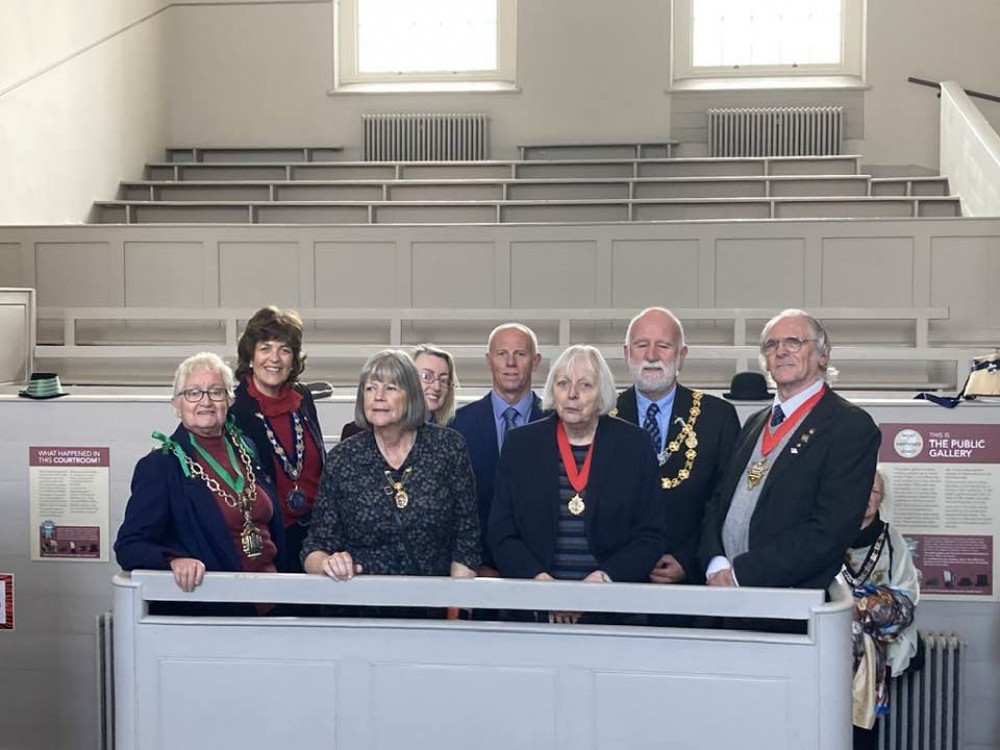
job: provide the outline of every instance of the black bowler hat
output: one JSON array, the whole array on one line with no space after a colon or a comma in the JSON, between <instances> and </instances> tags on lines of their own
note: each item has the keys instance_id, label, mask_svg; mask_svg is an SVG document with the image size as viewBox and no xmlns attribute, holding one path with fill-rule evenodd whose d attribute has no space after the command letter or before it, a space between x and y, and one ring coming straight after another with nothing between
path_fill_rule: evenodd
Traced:
<instances>
[{"instance_id":1,"label":"black bowler hat","mask_svg":"<svg viewBox=\"0 0 1000 750\"><path fill-rule=\"evenodd\" d=\"M759 372L748 371L735 374L731 380L730 391L723 394L726 399L741 401L750 401L769 400L773 398L773 394L768 391L767 382L765 376Z\"/></svg>"},{"instance_id":2,"label":"black bowler hat","mask_svg":"<svg viewBox=\"0 0 1000 750\"><path fill-rule=\"evenodd\" d=\"M31 375L30 381L25 390L19 391L18 396L33 399L51 399L67 395L67 393L63 390L57 373L49 372L36 372Z\"/></svg>"}]
</instances>

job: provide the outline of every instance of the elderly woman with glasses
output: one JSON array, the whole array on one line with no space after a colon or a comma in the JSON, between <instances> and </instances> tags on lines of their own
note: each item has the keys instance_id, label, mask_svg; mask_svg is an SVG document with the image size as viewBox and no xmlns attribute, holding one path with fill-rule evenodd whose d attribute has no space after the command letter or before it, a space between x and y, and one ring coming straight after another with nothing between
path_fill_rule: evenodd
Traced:
<instances>
[{"instance_id":1,"label":"elderly woman with glasses","mask_svg":"<svg viewBox=\"0 0 1000 750\"><path fill-rule=\"evenodd\" d=\"M594 582L645 582L666 545L664 506L660 498L658 466L647 435L641 428L608 415L617 400L612 374L600 352L590 345L569 346L552 364L544 390L543 407L555 411L548 418L521 426L507 435L501 452L487 538L502 576L543 580L561 579ZM579 613L548 613L550 621L576 623Z\"/></svg>"},{"instance_id":2,"label":"elderly woman with glasses","mask_svg":"<svg viewBox=\"0 0 1000 750\"><path fill-rule=\"evenodd\" d=\"M307 573L324 574L338 581L350 580L356 573L472 577L480 562L478 517L476 509L474 476L463 438L454 430L427 422L428 410L417 368L409 354L396 350L385 350L370 357L360 373L354 419L365 431L333 448L328 455L309 532L302 549L303 565Z\"/></svg>"},{"instance_id":3,"label":"elderly woman with glasses","mask_svg":"<svg viewBox=\"0 0 1000 750\"><path fill-rule=\"evenodd\" d=\"M238 343L237 386L231 412L237 424L252 441L259 451L262 468L278 491L286 539L283 567L287 572L301 572L299 553L310 519L325 456L324 444L314 401L310 393L298 380L304 369L306 357L302 350L303 322L297 312L270 306L258 310L250 319Z\"/></svg>"},{"instance_id":4,"label":"elderly woman with glasses","mask_svg":"<svg viewBox=\"0 0 1000 750\"><path fill-rule=\"evenodd\" d=\"M413 356L419 376L424 399L427 406L429 422L445 426L450 424L455 414L455 395L459 386L454 358L450 352L430 344L422 344L414 349ZM342 441L363 430L356 421L345 423L341 435Z\"/></svg>"},{"instance_id":5,"label":"elderly woman with glasses","mask_svg":"<svg viewBox=\"0 0 1000 750\"><path fill-rule=\"evenodd\" d=\"M252 572L276 572L284 538L281 511L275 492L258 462L254 449L226 415L233 400L234 377L231 369L216 354L205 352L190 356L179 365L175 374L172 403L181 422L170 437L154 432L161 445L139 461L133 475L130 496L114 548L121 569L170 569L179 587L188 592L200 584L206 571Z\"/></svg>"}]
</instances>

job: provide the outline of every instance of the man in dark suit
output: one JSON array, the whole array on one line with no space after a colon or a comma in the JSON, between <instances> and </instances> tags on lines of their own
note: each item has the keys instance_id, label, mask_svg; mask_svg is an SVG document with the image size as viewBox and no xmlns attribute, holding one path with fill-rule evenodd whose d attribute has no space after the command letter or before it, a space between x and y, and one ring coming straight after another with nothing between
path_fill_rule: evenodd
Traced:
<instances>
[{"instance_id":1,"label":"man in dark suit","mask_svg":"<svg viewBox=\"0 0 1000 750\"><path fill-rule=\"evenodd\" d=\"M492 376L492 391L481 399L459 409L450 425L464 436L476 478L478 507L482 537L482 566L478 574L497 576L496 567L486 542L486 533L494 492L496 468L501 447L508 430L544 417L539 397L531 390L532 375L541 361L535 334L527 327L517 323L505 323L494 329L489 336L486 360Z\"/></svg>"},{"instance_id":2,"label":"man in dark suit","mask_svg":"<svg viewBox=\"0 0 1000 750\"><path fill-rule=\"evenodd\" d=\"M735 407L723 400L688 388L676 382L688 351L681 322L667 309L654 307L644 310L629 323L623 352L634 384L618 397L616 415L620 418L641 426L650 436L652 446L658 458L661 492L666 514L667 544L649 576L653 583L695 583L703 581L697 555L704 512L727 463L740 428Z\"/></svg>"},{"instance_id":3,"label":"man in dark suit","mask_svg":"<svg viewBox=\"0 0 1000 750\"><path fill-rule=\"evenodd\" d=\"M729 466L707 512L700 555L709 585L826 588L837 574L864 515L875 472L880 432L869 415L837 395L827 385L830 340L820 322L802 310L786 310L767 323L760 337L761 359L778 388L773 406L750 417L740 433Z\"/></svg>"}]
</instances>

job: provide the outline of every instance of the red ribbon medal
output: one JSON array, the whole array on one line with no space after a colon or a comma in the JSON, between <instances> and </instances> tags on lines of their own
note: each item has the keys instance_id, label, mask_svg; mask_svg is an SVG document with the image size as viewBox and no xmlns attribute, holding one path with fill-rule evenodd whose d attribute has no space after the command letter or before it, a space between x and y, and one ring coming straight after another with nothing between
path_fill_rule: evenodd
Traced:
<instances>
[{"instance_id":1,"label":"red ribbon medal","mask_svg":"<svg viewBox=\"0 0 1000 750\"><path fill-rule=\"evenodd\" d=\"M568 509L573 516L580 516L585 510L585 503L580 493L584 490L587 484L596 440L591 442L582 466L578 471L576 463L563 422L559 421L557 425L557 442L561 458L566 471L568 480L575 493L568 503Z\"/></svg>"}]
</instances>

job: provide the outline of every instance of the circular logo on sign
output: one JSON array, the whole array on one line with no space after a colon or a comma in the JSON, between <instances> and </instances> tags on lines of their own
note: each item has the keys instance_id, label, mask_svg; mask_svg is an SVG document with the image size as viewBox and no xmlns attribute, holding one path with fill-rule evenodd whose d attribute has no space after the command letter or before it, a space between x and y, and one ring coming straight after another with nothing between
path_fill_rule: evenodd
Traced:
<instances>
[{"instance_id":1,"label":"circular logo on sign","mask_svg":"<svg viewBox=\"0 0 1000 750\"><path fill-rule=\"evenodd\" d=\"M904 429L896 434L893 445L895 450L900 457L908 459L917 457L923 451L923 441L921 435L917 431L910 429Z\"/></svg>"}]
</instances>

